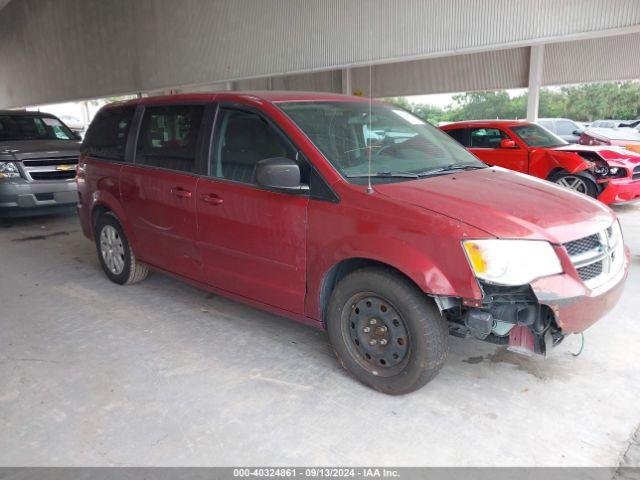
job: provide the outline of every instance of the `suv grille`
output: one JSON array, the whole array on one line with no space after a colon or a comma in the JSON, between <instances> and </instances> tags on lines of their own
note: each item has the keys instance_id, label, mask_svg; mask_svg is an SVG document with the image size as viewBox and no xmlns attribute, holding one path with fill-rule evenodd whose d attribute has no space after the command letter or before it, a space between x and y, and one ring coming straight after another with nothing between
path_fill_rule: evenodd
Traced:
<instances>
[{"instance_id":1,"label":"suv grille","mask_svg":"<svg viewBox=\"0 0 640 480\"><path fill-rule=\"evenodd\" d=\"M22 161L23 168L28 178L35 181L52 180L66 180L75 178L76 174L76 166L78 163L78 156L66 156L64 157L45 158L35 159L28 159Z\"/></svg>"},{"instance_id":2,"label":"suv grille","mask_svg":"<svg viewBox=\"0 0 640 480\"><path fill-rule=\"evenodd\" d=\"M636 166L633 171L632 178L634 180L640 179L640 166Z\"/></svg>"},{"instance_id":3,"label":"suv grille","mask_svg":"<svg viewBox=\"0 0 640 480\"><path fill-rule=\"evenodd\" d=\"M595 288L605 283L620 271L624 262L624 248L619 224L615 223L612 227L593 235L565 243L564 245L581 280L590 288Z\"/></svg>"},{"instance_id":4,"label":"suv grille","mask_svg":"<svg viewBox=\"0 0 640 480\"><path fill-rule=\"evenodd\" d=\"M70 171L48 171L30 172L30 175L33 180L48 180L67 179L71 179L75 178L76 174L75 169Z\"/></svg>"}]
</instances>

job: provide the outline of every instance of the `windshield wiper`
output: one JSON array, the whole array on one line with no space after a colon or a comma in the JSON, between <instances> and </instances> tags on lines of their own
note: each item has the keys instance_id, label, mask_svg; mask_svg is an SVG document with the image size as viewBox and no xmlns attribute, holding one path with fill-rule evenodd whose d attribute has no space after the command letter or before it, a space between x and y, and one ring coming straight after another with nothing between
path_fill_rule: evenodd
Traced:
<instances>
[{"instance_id":1,"label":"windshield wiper","mask_svg":"<svg viewBox=\"0 0 640 480\"><path fill-rule=\"evenodd\" d=\"M470 170L487 168L487 165L463 164L450 164L445 166L430 170L425 171L418 174L419 177L428 176L436 174L441 173L458 170Z\"/></svg>"},{"instance_id":2,"label":"windshield wiper","mask_svg":"<svg viewBox=\"0 0 640 480\"><path fill-rule=\"evenodd\" d=\"M346 178L363 178L371 176L377 178L415 178L415 179L419 178L419 175L414 173L404 172L380 171L382 172L373 172L370 174L366 173L347 175Z\"/></svg>"}]
</instances>

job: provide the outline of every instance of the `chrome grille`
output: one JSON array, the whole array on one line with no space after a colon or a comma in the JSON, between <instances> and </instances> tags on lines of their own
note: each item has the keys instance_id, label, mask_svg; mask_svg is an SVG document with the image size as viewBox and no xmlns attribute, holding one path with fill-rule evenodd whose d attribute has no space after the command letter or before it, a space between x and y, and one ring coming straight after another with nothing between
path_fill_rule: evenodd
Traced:
<instances>
[{"instance_id":1,"label":"chrome grille","mask_svg":"<svg viewBox=\"0 0 640 480\"><path fill-rule=\"evenodd\" d=\"M27 179L35 181L54 180L67 180L74 179L76 175L76 167L78 163L78 156L64 156L61 157L26 159L22 161L22 167L26 175Z\"/></svg>"},{"instance_id":2,"label":"chrome grille","mask_svg":"<svg viewBox=\"0 0 640 480\"><path fill-rule=\"evenodd\" d=\"M596 234L566 243L565 246L570 256L574 256L579 255L583 253L597 249L600 245L598 234Z\"/></svg>"},{"instance_id":3,"label":"chrome grille","mask_svg":"<svg viewBox=\"0 0 640 480\"><path fill-rule=\"evenodd\" d=\"M583 281L587 281L597 277L602 274L603 268L603 261L598 261L586 266L577 268L577 271L580 277Z\"/></svg>"},{"instance_id":4,"label":"chrome grille","mask_svg":"<svg viewBox=\"0 0 640 480\"><path fill-rule=\"evenodd\" d=\"M595 234L563 244L581 280L590 288L595 288L605 283L619 272L624 262L624 249L621 232L617 222L612 227Z\"/></svg>"}]
</instances>

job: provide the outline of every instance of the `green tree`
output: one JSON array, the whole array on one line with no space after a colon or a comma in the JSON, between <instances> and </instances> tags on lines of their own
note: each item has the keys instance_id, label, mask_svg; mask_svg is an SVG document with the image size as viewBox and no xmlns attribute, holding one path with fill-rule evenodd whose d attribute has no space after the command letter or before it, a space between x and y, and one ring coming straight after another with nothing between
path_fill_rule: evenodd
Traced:
<instances>
[{"instance_id":1,"label":"green tree","mask_svg":"<svg viewBox=\"0 0 640 480\"><path fill-rule=\"evenodd\" d=\"M610 82L562 87L558 90L545 88L540 92L539 117L564 117L579 121L590 121L610 118L628 120L640 118L640 81L628 81L626 82ZM526 118L527 92L510 98L506 91L482 91L462 93L453 97L453 102L445 109L412 102L405 97L396 97L387 100L411 111L422 118L432 122L486 119L511 119Z\"/></svg>"},{"instance_id":2,"label":"green tree","mask_svg":"<svg viewBox=\"0 0 640 480\"><path fill-rule=\"evenodd\" d=\"M444 110L438 107L431 105L411 102L405 97L389 97L382 100L395 105L411 112L418 117L437 125L441 121L444 114Z\"/></svg>"}]
</instances>

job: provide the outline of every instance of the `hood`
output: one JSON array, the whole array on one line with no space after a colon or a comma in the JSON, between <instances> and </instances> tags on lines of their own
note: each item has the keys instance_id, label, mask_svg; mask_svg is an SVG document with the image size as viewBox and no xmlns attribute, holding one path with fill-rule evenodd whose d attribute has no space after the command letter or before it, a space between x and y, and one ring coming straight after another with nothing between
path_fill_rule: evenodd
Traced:
<instances>
[{"instance_id":1,"label":"hood","mask_svg":"<svg viewBox=\"0 0 640 480\"><path fill-rule=\"evenodd\" d=\"M10 155L15 159L20 161L24 159L75 155L79 155L80 146L80 142L73 140L22 140L20 141L8 141L0 142L0 156Z\"/></svg>"},{"instance_id":2,"label":"hood","mask_svg":"<svg viewBox=\"0 0 640 480\"><path fill-rule=\"evenodd\" d=\"M564 145L553 150L572 151L577 153L584 152L593 152L599 157L612 165L621 166L633 169L640 164L640 152L633 150L632 146L627 148L620 146L608 146L568 145Z\"/></svg>"},{"instance_id":3,"label":"hood","mask_svg":"<svg viewBox=\"0 0 640 480\"><path fill-rule=\"evenodd\" d=\"M584 237L609 227L616 217L609 208L594 200L577 193L571 192L551 183L496 167L404 182L376 185L376 192L395 199L457 219L499 238L546 240L558 244Z\"/></svg>"}]
</instances>

